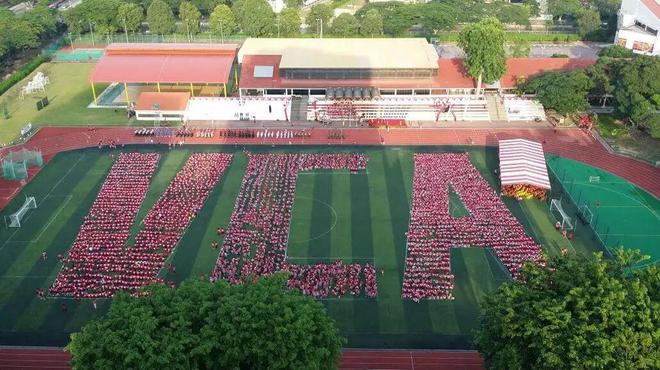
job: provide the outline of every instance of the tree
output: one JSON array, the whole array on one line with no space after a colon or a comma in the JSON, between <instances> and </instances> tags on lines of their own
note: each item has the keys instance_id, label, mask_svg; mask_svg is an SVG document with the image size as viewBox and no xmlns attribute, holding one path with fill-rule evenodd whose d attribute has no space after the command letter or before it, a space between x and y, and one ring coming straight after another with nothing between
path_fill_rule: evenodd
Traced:
<instances>
[{"instance_id":1,"label":"tree","mask_svg":"<svg viewBox=\"0 0 660 370\"><path fill-rule=\"evenodd\" d=\"M475 336L475 342L489 369L644 369L660 367L660 304L658 291L660 278L657 266L633 273L628 272L632 262L641 260L638 252L620 251L615 260L605 260L600 253L593 256L577 256L572 254L551 258L545 266L529 264L523 268L521 281L501 285L496 292L484 300L480 326Z\"/></svg>"},{"instance_id":2,"label":"tree","mask_svg":"<svg viewBox=\"0 0 660 370\"><path fill-rule=\"evenodd\" d=\"M57 19L54 14L54 11L50 9L44 4L40 3L37 6L21 15L20 19L30 24L41 37L44 37L55 34L57 30Z\"/></svg>"},{"instance_id":3,"label":"tree","mask_svg":"<svg viewBox=\"0 0 660 370\"><path fill-rule=\"evenodd\" d=\"M192 35L199 33L200 27L200 20L201 14L197 7L189 1L182 1L179 10L179 17L181 22L179 25L179 32L186 34L188 33Z\"/></svg>"},{"instance_id":4,"label":"tree","mask_svg":"<svg viewBox=\"0 0 660 370\"><path fill-rule=\"evenodd\" d=\"M561 20L563 17L568 16L574 17L582 8L582 5L579 0L548 0L548 10L553 16L557 17Z\"/></svg>"},{"instance_id":5,"label":"tree","mask_svg":"<svg viewBox=\"0 0 660 370\"><path fill-rule=\"evenodd\" d=\"M320 29L321 23L325 29L329 26L329 21L332 17L333 13L331 8L326 4L317 4L312 6L304 22L308 25L307 32L309 33L316 34L320 34Z\"/></svg>"},{"instance_id":6,"label":"tree","mask_svg":"<svg viewBox=\"0 0 660 370\"><path fill-rule=\"evenodd\" d=\"M291 37L296 36L300 34L301 18L298 9L294 8L285 8L279 15L279 35L283 37Z\"/></svg>"},{"instance_id":7,"label":"tree","mask_svg":"<svg viewBox=\"0 0 660 370\"><path fill-rule=\"evenodd\" d=\"M578 33L583 37L591 35L600 30L601 22L600 16L597 10L589 8L581 10L577 13L577 17L576 24L577 22Z\"/></svg>"},{"instance_id":8,"label":"tree","mask_svg":"<svg viewBox=\"0 0 660 370\"><path fill-rule=\"evenodd\" d=\"M133 3L124 3L119 6L117 16L121 26L123 28L128 32L134 32L138 31L142 22L144 15L143 10L141 6Z\"/></svg>"},{"instance_id":9,"label":"tree","mask_svg":"<svg viewBox=\"0 0 660 370\"><path fill-rule=\"evenodd\" d=\"M251 37L261 37L274 35L276 31L276 23L275 14L266 0L238 0L234 2L233 9L240 27L244 33Z\"/></svg>"},{"instance_id":10,"label":"tree","mask_svg":"<svg viewBox=\"0 0 660 370\"><path fill-rule=\"evenodd\" d=\"M346 13L341 14L333 20L331 30L332 35L340 37L353 37L357 35L359 28L359 24L356 18L352 14Z\"/></svg>"},{"instance_id":11,"label":"tree","mask_svg":"<svg viewBox=\"0 0 660 370\"><path fill-rule=\"evenodd\" d=\"M303 4L304 3L303 0L285 0L285 4L287 8L297 9L300 8Z\"/></svg>"},{"instance_id":12,"label":"tree","mask_svg":"<svg viewBox=\"0 0 660 370\"><path fill-rule=\"evenodd\" d=\"M503 23L508 24L529 25L530 21L529 20L531 16L529 8L525 6L511 6L511 4L505 3L494 3L500 6L495 16Z\"/></svg>"},{"instance_id":13,"label":"tree","mask_svg":"<svg viewBox=\"0 0 660 370\"><path fill-rule=\"evenodd\" d=\"M615 73L615 80L614 97L617 104L617 109L625 115L630 117L633 121L637 121L651 112L660 109L660 99L655 99L656 95L660 94L660 58L652 56L637 55L631 60L620 64L620 68Z\"/></svg>"},{"instance_id":14,"label":"tree","mask_svg":"<svg viewBox=\"0 0 660 370\"><path fill-rule=\"evenodd\" d=\"M228 6L224 4L219 4L213 11L210 16L210 27L211 31L215 34L222 35L227 35L231 34L235 31L237 26L236 19L234 14Z\"/></svg>"},{"instance_id":15,"label":"tree","mask_svg":"<svg viewBox=\"0 0 660 370\"><path fill-rule=\"evenodd\" d=\"M225 4L225 2L221 0L190 0L193 5L204 15L210 15L215 8L219 5Z\"/></svg>"},{"instance_id":16,"label":"tree","mask_svg":"<svg viewBox=\"0 0 660 370\"><path fill-rule=\"evenodd\" d=\"M360 35L367 37L377 37L382 36L383 32L383 18L379 12L375 9L370 9L365 15L362 19L360 23Z\"/></svg>"},{"instance_id":17,"label":"tree","mask_svg":"<svg viewBox=\"0 0 660 370\"><path fill-rule=\"evenodd\" d=\"M477 78L477 94L481 86L482 80L487 83L492 83L500 79L506 70L506 56L504 47L505 37L502 25L496 18L489 17L477 23L470 25L463 29L459 35L458 45L466 52L466 57L464 61L467 71L473 78Z\"/></svg>"},{"instance_id":18,"label":"tree","mask_svg":"<svg viewBox=\"0 0 660 370\"><path fill-rule=\"evenodd\" d=\"M524 85L523 89L526 93L535 94L540 103L546 108L553 109L563 115L575 113L588 107L587 95L592 87L592 82L585 72L581 71L571 71L569 72L551 72L545 73L532 79Z\"/></svg>"},{"instance_id":19,"label":"tree","mask_svg":"<svg viewBox=\"0 0 660 370\"><path fill-rule=\"evenodd\" d=\"M66 350L72 353L73 368L117 369L125 368L262 369L268 368L277 369L330 369L336 367L344 340L340 336L333 319L328 316L323 304L286 287L287 275L277 274L238 285L231 285L223 281L212 283L196 280L186 281L175 289L160 285L147 288L144 297L132 297L124 293L115 296L108 314L85 325L80 332L73 334Z\"/></svg>"},{"instance_id":20,"label":"tree","mask_svg":"<svg viewBox=\"0 0 660 370\"><path fill-rule=\"evenodd\" d=\"M104 34L108 35L117 32L118 28L118 21L117 16L120 3L119 0L85 0L79 5L66 11L64 15L64 19L71 32L80 32L93 30L96 34Z\"/></svg>"},{"instance_id":21,"label":"tree","mask_svg":"<svg viewBox=\"0 0 660 370\"><path fill-rule=\"evenodd\" d=\"M175 21L173 13L168 4L161 0L153 0L147 10L147 21L149 24L149 30L154 34L171 34L175 29Z\"/></svg>"},{"instance_id":22,"label":"tree","mask_svg":"<svg viewBox=\"0 0 660 370\"><path fill-rule=\"evenodd\" d=\"M619 45L611 45L601 49L598 53L599 58L632 58L634 54L631 50Z\"/></svg>"}]
</instances>

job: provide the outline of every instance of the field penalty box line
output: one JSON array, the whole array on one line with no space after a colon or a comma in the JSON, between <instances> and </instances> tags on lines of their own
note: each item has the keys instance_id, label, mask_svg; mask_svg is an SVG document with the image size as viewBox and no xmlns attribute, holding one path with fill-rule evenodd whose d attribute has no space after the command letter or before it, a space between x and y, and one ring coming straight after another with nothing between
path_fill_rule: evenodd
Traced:
<instances>
[{"instance_id":1,"label":"field penalty box line","mask_svg":"<svg viewBox=\"0 0 660 370\"><path fill-rule=\"evenodd\" d=\"M37 209L47 198L51 196L52 193L71 172L82 160L86 155L85 153L81 153L81 154L77 161L69 168L67 172L63 174L60 178L50 189L43 198L37 205ZM21 228L19 227L12 233L2 245L2 247L0 247L0 251L6 247L7 242L11 240ZM23 219L28 222L29 218L36 212L31 212Z\"/></svg>"}]
</instances>

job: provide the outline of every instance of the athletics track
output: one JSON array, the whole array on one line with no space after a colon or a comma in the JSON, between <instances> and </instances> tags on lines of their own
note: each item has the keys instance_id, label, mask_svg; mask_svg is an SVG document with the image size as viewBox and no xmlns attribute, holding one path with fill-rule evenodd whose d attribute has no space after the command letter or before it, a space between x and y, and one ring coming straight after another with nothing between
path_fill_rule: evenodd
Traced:
<instances>
[{"instance_id":1,"label":"athletics track","mask_svg":"<svg viewBox=\"0 0 660 370\"><path fill-rule=\"evenodd\" d=\"M289 139L267 138L221 138L216 131L214 138L138 137L133 134L135 128L54 128L48 127L41 129L26 143L12 147L0 149L0 156L10 150L19 150L24 148L41 150L45 162L58 152L97 146L100 140L107 144L111 140L118 144L166 144L184 140L186 144L284 145L434 145L487 145L496 146L499 139L524 138L542 142L545 151L588 164L612 173L625 179L645 190L656 197L660 197L660 170L649 164L630 158L610 153L595 139L589 134L578 129L431 129L348 129L342 130L344 139L328 139L328 134L338 130L320 128L308 129L311 133L310 137ZM20 182L0 180L0 209L6 205L19 191L22 186ZM32 169L28 181L38 172ZM290 127L281 127L280 131L286 129L297 129ZM268 131L278 131L270 127Z\"/></svg>"},{"instance_id":2,"label":"athletics track","mask_svg":"<svg viewBox=\"0 0 660 370\"><path fill-rule=\"evenodd\" d=\"M373 369L412 370L483 370L483 362L477 352L471 351L389 351L367 350L345 350L340 361L340 369L345 370ZM70 355L59 348L49 347L45 348L33 347L0 347L0 369L7 370L66 370L70 369L69 363Z\"/></svg>"}]
</instances>

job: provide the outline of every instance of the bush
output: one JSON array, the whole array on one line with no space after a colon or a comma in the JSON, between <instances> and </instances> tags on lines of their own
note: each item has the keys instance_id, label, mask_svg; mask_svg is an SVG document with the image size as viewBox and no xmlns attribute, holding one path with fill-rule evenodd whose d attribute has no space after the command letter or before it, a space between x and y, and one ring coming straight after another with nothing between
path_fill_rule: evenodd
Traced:
<instances>
[{"instance_id":1,"label":"bush","mask_svg":"<svg viewBox=\"0 0 660 370\"><path fill-rule=\"evenodd\" d=\"M619 45L611 45L600 50L598 54L599 57L622 58L633 58L633 51Z\"/></svg>"},{"instance_id":2,"label":"bush","mask_svg":"<svg viewBox=\"0 0 660 370\"><path fill-rule=\"evenodd\" d=\"M13 73L10 77L5 80L0 82L0 95L3 94L13 86L22 80L26 77L42 64L50 60L50 57L44 55L40 55Z\"/></svg>"}]
</instances>

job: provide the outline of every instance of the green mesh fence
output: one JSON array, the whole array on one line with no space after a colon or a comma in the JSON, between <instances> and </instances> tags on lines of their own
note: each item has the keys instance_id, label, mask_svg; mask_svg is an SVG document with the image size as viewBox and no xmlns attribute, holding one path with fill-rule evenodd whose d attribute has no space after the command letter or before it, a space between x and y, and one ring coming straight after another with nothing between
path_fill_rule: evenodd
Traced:
<instances>
[{"instance_id":1,"label":"green mesh fence","mask_svg":"<svg viewBox=\"0 0 660 370\"><path fill-rule=\"evenodd\" d=\"M28 167L41 167L43 164L43 157L41 152L32 150L23 149L19 151L11 152L2 159L2 168L3 178L10 180L22 180L28 178Z\"/></svg>"}]
</instances>

